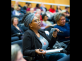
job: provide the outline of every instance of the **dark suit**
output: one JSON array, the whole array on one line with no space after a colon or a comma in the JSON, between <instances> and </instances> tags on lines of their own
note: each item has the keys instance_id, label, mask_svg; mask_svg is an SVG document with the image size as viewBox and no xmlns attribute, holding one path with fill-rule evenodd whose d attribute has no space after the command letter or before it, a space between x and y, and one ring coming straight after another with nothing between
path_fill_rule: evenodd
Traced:
<instances>
[{"instance_id":1,"label":"dark suit","mask_svg":"<svg viewBox=\"0 0 82 61\"><path fill-rule=\"evenodd\" d=\"M31 30L30 29L26 31L25 32L23 38L23 55L26 56L30 56L35 57L39 55L36 53L35 54L35 49L39 49L40 48L41 50L42 46L42 45L35 33ZM49 38L49 36L48 38L44 31L40 29L39 31L38 31L40 35L41 35L46 39L48 39L47 40L49 43L49 47L51 47L55 44L56 40L56 38L52 37L51 41Z\"/></svg>"}]
</instances>

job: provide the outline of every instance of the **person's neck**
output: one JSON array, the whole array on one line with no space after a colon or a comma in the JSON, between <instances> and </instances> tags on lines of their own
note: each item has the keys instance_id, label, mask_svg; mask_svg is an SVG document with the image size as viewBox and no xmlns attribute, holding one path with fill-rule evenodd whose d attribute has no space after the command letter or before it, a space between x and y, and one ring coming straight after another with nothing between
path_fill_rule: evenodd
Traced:
<instances>
[{"instance_id":1,"label":"person's neck","mask_svg":"<svg viewBox=\"0 0 82 61\"><path fill-rule=\"evenodd\" d=\"M46 22L46 20L42 20L45 22Z\"/></svg>"},{"instance_id":2,"label":"person's neck","mask_svg":"<svg viewBox=\"0 0 82 61\"><path fill-rule=\"evenodd\" d=\"M59 26L65 26L58 23L56 24Z\"/></svg>"},{"instance_id":3,"label":"person's neck","mask_svg":"<svg viewBox=\"0 0 82 61\"><path fill-rule=\"evenodd\" d=\"M30 30L34 31L35 34L39 33L38 32L38 30L32 29Z\"/></svg>"},{"instance_id":4,"label":"person's neck","mask_svg":"<svg viewBox=\"0 0 82 61\"><path fill-rule=\"evenodd\" d=\"M16 27L18 25L14 24L12 25Z\"/></svg>"}]
</instances>

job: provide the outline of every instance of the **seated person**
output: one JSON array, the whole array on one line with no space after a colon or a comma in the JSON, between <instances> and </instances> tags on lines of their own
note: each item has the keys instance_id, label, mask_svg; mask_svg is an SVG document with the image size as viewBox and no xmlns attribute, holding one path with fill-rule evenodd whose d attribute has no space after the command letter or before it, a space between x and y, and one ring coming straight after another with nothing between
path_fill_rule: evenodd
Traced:
<instances>
[{"instance_id":1,"label":"seated person","mask_svg":"<svg viewBox=\"0 0 82 61\"><path fill-rule=\"evenodd\" d=\"M42 12L46 12L47 10L47 9L43 3L42 3L40 8L44 11Z\"/></svg>"},{"instance_id":2,"label":"seated person","mask_svg":"<svg viewBox=\"0 0 82 61\"><path fill-rule=\"evenodd\" d=\"M12 17L11 23L12 21L11 29L12 35L18 33L19 33L23 35L24 31L18 24L18 18L14 17L13 19ZM19 36L20 40L22 37L23 36Z\"/></svg>"},{"instance_id":3,"label":"seated person","mask_svg":"<svg viewBox=\"0 0 82 61\"><path fill-rule=\"evenodd\" d=\"M34 8L30 8L30 13L34 13Z\"/></svg>"},{"instance_id":4,"label":"seated person","mask_svg":"<svg viewBox=\"0 0 82 61\"><path fill-rule=\"evenodd\" d=\"M65 16L61 13L58 13L57 15L56 13L55 20L57 23L58 24L53 27L56 28L57 28L61 31L63 31L63 33L59 33L57 34L58 38L58 41L65 41L70 40L70 25L67 23L66 22Z\"/></svg>"},{"instance_id":5,"label":"seated person","mask_svg":"<svg viewBox=\"0 0 82 61\"><path fill-rule=\"evenodd\" d=\"M66 22L70 22L70 19L67 17L66 10L62 10L61 13L65 15L66 21Z\"/></svg>"},{"instance_id":6,"label":"seated person","mask_svg":"<svg viewBox=\"0 0 82 61\"><path fill-rule=\"evenodd\" d=\"M65 7L66 12L66 16L70 19L70 13L68 12L69 8L70 7Z\"/></svg>"},{"instance_id":7,"label":"seated person","mask_svg":"<svg viewBox=\"0 0 82 61\"><path fill-rule=\"evenodd\" d=\"M22 9L25 10L28 8L28 4L30 3L26 2Z\"/></svg>"},{"instance_id":8,"label":"seated person","mask_svg":"<svg viewBox=\"0 0 82 61\"><path fill-rule=\"evenodd\" d=\"M51 5L49 11L49 12L54 13L56 13L56 10L54 9L54 5Z\"/></svg>"},{"instance_id":9,"label":"seated person","mask_svg":"<svg viewBox=\"0 0 82 61\"><path fill-rule=\"evenodd\" d=\"M56 8L56 12L61 12L61 10L60 6L57 6Z\"/></svg>"},{"instance_id":10,"label":"seated person","mask_svg":"<svg viewBox=\"0 0 82 61\"><path fill-rule=\"evenodd\" d=\"M28 14L30 12L31 4L30 2L28 5L28 9L27 7L26 11Z\"/></svg>"},{"instance_id":11,"label":"seated person","mask_svg":"<svg viewBox=\"0 0 82 61\"><path fill-rule=\"evenodd\" d=\"M52 24L52 23L48 21L48 16L45 14L43 14L42 17L43 21L41 23L41 29L49 28L51 26L55 26L57 24Z\"/></svg>"},{"instance_id":12,"label":"seated person","mask_svg":"<svg viewBox=\"0 0 82 61\"><path fill-rule=\"evenodd\" d=\"M37 9L41 9L39 10L43 11L40 7L39 3L38 5L37 3L36 6L34 9L35 12Z\"/></svg>"},{"instance_id":13,"label":"seated person","mask_svg":"<svg viewBox=\"0 0 82 61\"><path fill-rule=\"evenodd\" d=\"M20 9L21 9L19 6L15 5L14 8L13 12L12 10L12 15L21 16L19 15L23 15L25 14L21 13Z\"/></svg>"},{"instance_id":14,"label":"seated person","mask_svg":"<svg viewBox=\"0 0 82 61\"><path fill-rule=\"evenodd\" d=\"M49 36L48 38L44 31L40 29L41 25L40 27L40 20L32 13L26 13L29 15L23 17L26 19L23 19L24 23L25 26L30 28L28 29L30 30L25 31L23 41L23 55L26 56L35 57L36 60L40 60L43 61L43 57L42 59L43 55L45 55L45 58L50 61L56 61L61 58L67 56L66 54L62 53L55 53L47 55L46 56L46 52L40 52L45 50L49 47L47 46L52 47L53 46L56 40L57 34L57 32L53 32L53 35L51 40L50 41Z\"/></svg>"},{"instance_id":15,"label":"seated person","mask_svg":"<svg viewBox=\"0 0 82 61\"><path fill-rule=\"evenodd\" d=\"M42 20L41 10L40 9L36 9L35 17L37 13L38 15L39 13L40 17L41 22Z\"/></svg>"},{"instance_id":16,"label":"seated person","mask_svg":"<svg viewBox=\"0 0 82 61\"><path fill-rule=\"evenodd\" d=\"M26 61L23 57L23 55L21 51L21 49L18 44L14 44L12 45L11 46L11 61Z\"/></svg>"}]
</instances>

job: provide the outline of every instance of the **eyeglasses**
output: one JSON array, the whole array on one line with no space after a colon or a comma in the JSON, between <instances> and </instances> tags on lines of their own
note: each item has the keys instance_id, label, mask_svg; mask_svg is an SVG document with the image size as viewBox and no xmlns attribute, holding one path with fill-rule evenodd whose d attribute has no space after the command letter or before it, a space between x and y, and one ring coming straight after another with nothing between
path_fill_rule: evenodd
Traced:
<instances>
[{"instance_id":1,"label":"eyeglasses","mask_svg":"<svg viewBox=\"0 0 82 61\"><path fill-rule=\"evenodd\" d=\"M35 23L42 22L38 19L35 20L31 22L37 22Z\"/></svg>"},{"instance_id":2,"label":"eyeglasses","mask_svg":"<svg viewBox=\"0 0 82 61\"><path fill-rule=\"evenodd\" d=\"M66 18L62 19L59 19L63 21L64 20L66 20Z\"/></svg>"}]
</instances>

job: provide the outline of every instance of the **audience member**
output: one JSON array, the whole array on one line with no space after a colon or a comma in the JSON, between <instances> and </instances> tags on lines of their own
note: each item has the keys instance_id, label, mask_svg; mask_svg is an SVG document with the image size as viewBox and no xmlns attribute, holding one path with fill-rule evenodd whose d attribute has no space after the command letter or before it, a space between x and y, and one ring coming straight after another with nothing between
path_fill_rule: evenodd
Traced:
<instances>
[{"instance_id":1,"label":"audience member","mask_svg":"<svg viewBox=\"0 0 82 61\"><path fill-rule=\"evenodd\" d=\"M22 7L19 3L19 1L16 1L15 3L18 7L22 8Z\"/></svg>"},{"instance_id":2,"label":"audience member","mask_svg":"<svg viewBox=\"0 0 82 61\"><path fill-rule=\"evenodd\" d=\"M30 13L34 13L34 8L30 8Z\"/></svg>"},{"instance_id":3,"label":"audience member","mask_svg":"<svg viewBox=\"0 0 82 61\"><path fill-rule=\"evenodd\" d=\"M67 17L66 10L62 10L61 13L65 15L66 21L66 22L70 22L70 19Z\"/></svg>"},{"instance_id":4,"label":"audience member","mask_svg":"<svg viewBox=\"0 0 82 61\"><path fill-rule=\"evenodd\" d=\"M12 15L14 15L19 16L24 14L20 12L20 7L17 6L19 5L15 5L14 8L13 12L12 10Z\"/></svg>"},{"instance_id":5,"label":"audience member","mask_svg":"<svg viewBox=\"0 0 82 61\"><path fill-rule=\"evenodd\" d=\"M18 44L14 44L12 45L11 46L11 61L27 61L23 58L23 54L22 54L20 46Z\"/></svg>"},{"instance_id":6,"label":"audience member","mask_svg":"<svg viewBox=\"0 0 82 61\"><path fill-rule=\"evenodd\" d=\"M57 6L56 8L56 12L61 12L61 10L60 6Z\"/></svg>"},{"instance_id":7,"label":"audience member","mask_svg":"<svg viewBox=\"0 0 82 61\"><path fill-rule=\"evenodd\" d=\"M39 3L38 5L37 3L36 6L34 9L35 12L37 9L41 9L39 10L43 11L40 7Z\"/></svg>"},{"instance_id":8,"label":"audience member","mask_svg":"<svg viewBox=\"0 0 82 61\"><path fill-rule=\"evenodd\" d=\"M52 23L48 21L48 16L45 14L43 14L42 17L43 20L41 24L41 29L45 29L47 28L52 29L51 28L50 26L55 26L56 24L53 25ZM49 27L50 27L50 28L49 28Z\"/></svg>"},{"instance_id":9,"label":"audience member","mask_svg":"<svg viewBox=\"0 0 82 61\"><path fill-rule=\"evenodd\" d=\"M69 20L70 18L70 13L68 12L69 8L70 7L65 7L66 12L66 16Z\"/></svg>"},{"instance_id":10,"label":"audience member","mask_svg":"<svg viewBox=\"0 0 82 61\"><path fill-rule=\"evenodd\" d=\"M32 6L30 2L28 5L28 9L27 7L26 11L28 14L30 11L31 6Z\"/></svg>"},{"instance_id":11,"label":"audience member","mask_svg":"<svg viewBox=\"0 0 82 61\"><path fill-rule=\"evenodd\" d=\"M14 9L14 7L12 3L11 4L11 11L15 10Z\"/></svg>"},{"instance_id":12,"label":"audience member","mask_svg":"<svg viewBox=\"0 0 82 61\"><path fill-rule=\"evenodd\" d=\"M51 5L49 11L49 12L54 13L56 13L56 10L54 9L54 5Z\"/></svg>"},{"instance_id":13,"label":"audience member","mask_svg":"<svg viewBox=\"0 0 82 61\"><path fill-rule=\"evenodd\" d=\"M40 8L44 11L42 12L46 12L47 10L47 9L44 5L43 3L42 3Z\"/></svg>"},{"instance_id":14,"label":"audience member","mask_svg":"<svg viewBox=\"0 0 82 61\"><path fill-rule=\"evenodd\" d=\"M70 40L70 25L67 23L66 22L65 16L61 13L57 13L55 17L56 18L54 18L57 23L58 24L53 27L56 28L57 28L61 31L63 31L63 33L59 33L57 34L58 38L58 41L65 41Z\"/></svg>"},{"instance_id":15,"label":"audience member","mask_svg":"<svg viewBox=\"0 0 82 61\"><path fill-rule=\"evenodd\" d=\"M40 9L36 9L36 10L35 17L36 15L36 14L40 14L40 18L41 22L42 20L41 10Z\"/></svg>"},{"instance_id":16,"label":"audience member","mask_svg":"<svg viewBox=\"0 0 82 61\"><path fill-rule=\"evenodd\" d=\"M19 34L23 34L18 37L20 38L18 39L22 39L23 36L22 36L23 35L24 31L21 27L22 26L18 25L18 19L19 18L16 17L12 18L11 23L12 21L11 30L12 35L14 34L21 33Z\"/></svg>"},{"instance_id":17,"label":"audience member","mask_svg":"<svg viewBox=\"0 0 82 61\"><path fill-rule=\"evenodd\" d=\"M42 58L44 54L46 56L44 57L50 61L55 61L63 57L68 56L66 54L62 53L57 53L46 55L46 52L40 52L40 49L42 51L46 50L48 46L51 47L55 44L56 39L57 35L57 32L53 32L53 35L51 40L50 42L49 36L48 38L44 31L40 29L40 21L35 15L31 13L32 14L28 13L27 16L23 17L26 18L22 21L24 21L24 25L27 27L29 27L29 30L25 31L23 41L23 52L24 56L36 57L35 58L36 60L40 60L43 61Z\"/></svg>"},{"instance_id":18,"label":"audience member","mask_svg":"<svg viewBox=\"0 0 82 61\"><path fill-rule=\"evenodd\" d=\"M30 3L26 2L22 9L26 10L28 8L28 4Z\"/></svg>"}]
</instances>

